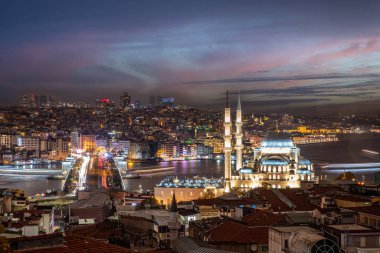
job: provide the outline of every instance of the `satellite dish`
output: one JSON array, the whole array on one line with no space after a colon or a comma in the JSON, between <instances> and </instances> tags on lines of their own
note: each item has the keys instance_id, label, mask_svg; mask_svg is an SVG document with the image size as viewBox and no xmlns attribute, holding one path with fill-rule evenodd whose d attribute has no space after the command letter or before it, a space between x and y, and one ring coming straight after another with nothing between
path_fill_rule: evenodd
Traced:
<instances>
[{"instance_id":1,"label":"satellite dish","mask_svg":"<svg viewBox=\"0 0 380 253\"><path fill-rule=\"evenodd\" d=\"M251 250L252 252L256 252L258 248L256 244L252 244L251 246Z\"/></svg>"}]
</instances>

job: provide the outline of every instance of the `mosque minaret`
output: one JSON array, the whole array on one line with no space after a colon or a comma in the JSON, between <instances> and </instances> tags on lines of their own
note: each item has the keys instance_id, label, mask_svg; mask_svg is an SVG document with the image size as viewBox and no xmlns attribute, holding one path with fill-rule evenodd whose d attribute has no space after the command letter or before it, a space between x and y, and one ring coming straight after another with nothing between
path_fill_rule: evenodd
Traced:
<instances>
[{"instance_id":1,"label":"mosque minaret","mask_svg":"<svg viewBox=\"0 0 380 253\"><path fill-rule=\"evenodd\" d=\"M176 177L166 177L160 184L155 187L155 196L161 203L170 204L175 192L179 191L180 201L187 201L199 198L204 198L205 194L212 193L216 198L225 194L229 197L233 197L236 192L243 193L255 188L270 188L276 194L282 194L277 189L296 188L309 189L314 186L315 180L313 164L307 159L300 155L300 150L293 142L289 136L278 133L269 133L266 137L262 139L260 146L252 147L251 152L245 156L243 161L243 141L241 100L239 95L237 104L236 117L236 122L232 123L228 90L226 96L226 107L224 111L224 154L225 158L224 169L224 178L214 179L216 178L195 177L191 179L187 178L181 180ZM232 151L236 152L236 169L232 170ZM235 141L233 146L232 140L234 136ZM234 124L235 131L231 130Z\"/></svg>"},{"instance_id":2,"label":"mosque minaret","mask_svg":"<svg viewBox=\"0 0 380 253\"><path fill-rule=\"evenodd\" d=\"M232 141L232 130L231 115L231 111L229 103L228 91L227 89L226 98L226 107L224 113L224 130L225 128L224 137L224 144L225 166L225 181L224 192L228 194L231 190L231 186L230 182L231 178L231 163Z\"/></svg>"},{"instance_id":3,"label":"mosque minaret","mask_svg":"<svg viewBox=\"0 0 380 253\"><path fill-rule=\"evenodd\" d=\"M243 136L242 131L242 113L241 109L240 92L239 94L237 107L236 116L236 123L235 121L236 129L235 137L236 141L235 147L236 153L236 170L239 171L243 166L242 155L242 151L243 147L242 140Z\"/></svg>"},{"instance_id":4,"label":"mosque minaret","mask_svg":"<svg viewBox=\"0 0 380 253\"><path fill-rule=\"evenodd\" d=\"M228 90L226 96L226 105L224 117L224 151L225 159L224 192L228 193L235 189L247 190L259 187L268 187L276 189L283 188L300 188L301 184L306 185L312 185L314 181L314 172L312 163L300 155L300 150L289 137L279 134L269 135L263 139L261 146L253 148L253 156L247 156L247 163L243 164L243 141L241 99L239 94L237 105L235 127L236 131L232 132L231 109L229 103ZM236 168L232 172L231 157L232 150L236 151ZM235 140L233 147L232 143L233 134Z\"/></svg>"}]
</instances>

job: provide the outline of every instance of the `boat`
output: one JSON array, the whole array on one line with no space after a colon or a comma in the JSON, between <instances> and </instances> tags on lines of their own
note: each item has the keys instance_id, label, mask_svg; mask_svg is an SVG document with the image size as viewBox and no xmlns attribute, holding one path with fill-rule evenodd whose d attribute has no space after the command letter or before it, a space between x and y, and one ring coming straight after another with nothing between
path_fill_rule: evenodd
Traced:
<instances>
[{"instance_id":1,"label":"boat","mask_svg":"<svg viewBox=\"0 0 380 253\"><path fill-rule=\"evenodd\" d=\"M52 176L48 176L47 179L50 180L61 180L65 179L65 176L63 175L50 175Z\"/></svg>"},{"instance_id":2,"label":"boat","mask_svg":"<svg viewBox=\"0 0 380 253\"><path fill-rule=\"evenodd\" d=\"M58 175L62 174L62 171L61 170L43 169L20 169L15 167L7 166L1 166L0 169L0 175L24 175L43 176L47 176Z\"/></svg>"},{"instance_id":3,"label":"boat","mask_svg":"<svg viewBox=\"0 0 380 253\"><path fill-rule=\"evenodd\" d=\"M366 149L362 149L361 152L362 155L366 157L372 158L376 159L374 158L379 158L380 154L379 152L371 150Z\"/></svg>"},{"instance_id":4,"label":"boat","mask_svg":"<svg viewBox=\"0 0 380 253\"><path fill-rule=\"evenodd\" d=\"M138 174L136 173L128 173L130 174L126 174L121 177L124 179L138 179L142 177Z\"/></svg>"},{"instance_id":5,"label":"boat","mask_svg":"<svg viewBox=\"0 0 380 253\"><path fill-rule=\"evenodd\" d=\"M140 174L146 174L155 173L171 171L175 169L175 167L174 166L170 166L168 167L152 167L136 169L130 170L133 172L138 172Z\"/></svg>"},{"instance_id":6,"label":"boat","mask_svg":"<svg viewBox=\"0 0 380 253\"><path fill-rule=\"evenodd\" d=\"M126 162L131 163L156 163L161 161L163 161L157 158L153 158L155 159L147 159L143 160L135 159L130 159Z\"/></svg>"}]
</instances>

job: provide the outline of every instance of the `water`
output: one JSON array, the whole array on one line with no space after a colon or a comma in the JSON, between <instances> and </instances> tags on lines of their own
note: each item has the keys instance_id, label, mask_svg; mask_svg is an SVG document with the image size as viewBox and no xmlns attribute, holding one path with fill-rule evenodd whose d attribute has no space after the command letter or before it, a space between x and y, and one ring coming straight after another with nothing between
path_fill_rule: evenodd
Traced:
<instances>
[{"instance_id":1,"label":"water","mask_svg":"<svg viewBox=\"0 0 380 253\"><path fill-rule=\"evenodd\" d=\"M341 141L337 142L300 145L301 155L308 159L316 165L322 163L357 163L380 162L380 157L377 158L365 156L360 150L367 149L380 152L380 134L364 134L362 135L347 135L340 137ZM224 161L199 160L197 161L187 161L165 162L154 164L145 165L139 164L129 164L129 168L149 166L155 166L159 165L163 167L172 166L176 168L172 171L142 176L141 179L123 179L127 190L153 190L154 186L160 182L165 176L176 175L180 177L187 176L201 175L217 177L224 176ZM366 183L373 183L374 173L377 171L365 172L353 172L357 180L362 180L364 174ZM326 175L331 180L335 179L343 171L331 171L322 173L323 177ZM320 170L315 165L317 176L322 175Z\"/></svg>"},{"instance_id":2,"label":"water","mask_svg":"<svg viewBox=\"0 0 380 253\"><path fill-rule=\"evenodd\" d=\"M13 176L14 175L0 175L0 188L15 188L24 189L27 195L33 195L37 193L43 193L48 190L61 189L63 184L63 180L48 180L46 176L33 176L25 175L21 176L17 175Z\"/></svg>"},{"instance_id":3,"label":"water","mask_svg":"<svg viewBox=\"0 0 380 253\"><path fill-rule=\"evenodd\" d=\"M362 135L351 135L339 137L341 141L337 142L325 143L302 145L299 146L301 150L301 155L315 163L355 163L378 162L380 161L380 157L369 157L364 155L361 151L362 149L366 149L375 151L380 152L380 134L364 134Z\"/></svg>"},{"instance_id":4,"label":"water","mask_svg":"<svg viewBox=\"0 0 380 253\"><path fill-rule=\"evenodd\" d=\"M301 155L310 160L315 164L324 163L355 163L380 162L380 157L376 158L364 156L361 150L366 149L372 150L380 152L380 135L368 135L355 135L343 136L341 142L300 145ZM192 160L190 161L180 161L153 163L133 164L128 164L129 168L133 168L155 166L163 166L161 167L175 166L174 170L160 173L142 175L141 179L123 179L127 190L153 190L154 186L167 176L176 175L180 177L197 175L211 177L221 177L224 173L224 165L223 161L202 160ZM10 176L0 175L0 188L20 188L25 189L26 194L32 194L44 192L47 190L60 189L62 185L63 181L59 180L49 180L45 177L31 176ZM372 183L374 172L354 172L358 180L362 180L363 174L367 183ZM341 172L328 172L327 175L330 179L336 178ZM319 175L319 170L315 173Z\"/></svg>"},{"instance_id":5,"label":"water","mask_svg":"<svg viewBox=\"0 0 380 253\"><path fill-rule=\"evenodd\" d=\"M324 163L376 163L380 162L380 156L369 156L361 151L364 149L380 152L380 134L364 134L362 135L349 135L341 136L339 142L304 145L299 146L301 150L301 155L310 160L315 164ZM355 176L357 181L362 181L364 177L365 184L372 184L374 180L374 174L380 171L380 169L373 171L360 171L350 170ZM326 175L331 181L343 172L341 170L325 172L321 172L316 166L316 175L322 174L324 178Z\"/></svg>"},{"instance_id":6,"label":"water","mask_svg":"<svg viewBox=\"0 0 380 253\"><path fill-rule=\"evenodd\" d=\"M222 161L204 160L190 160L188 161L181 161L163 162L152 164L128 164L129 168L134 168L152 166L158 166L167 167L172 166L175 168L171 171L169 171L151 174L147 174L141 175L141 179L124 179L124 182L126 190L153 190L153 187L157 184L164 178L171 175L176 175L179 177L183 177L187 176L189 177L197 175L201 176L214 177L220 177L224 175L224 164Z\"/></svg>"}]
</instances>

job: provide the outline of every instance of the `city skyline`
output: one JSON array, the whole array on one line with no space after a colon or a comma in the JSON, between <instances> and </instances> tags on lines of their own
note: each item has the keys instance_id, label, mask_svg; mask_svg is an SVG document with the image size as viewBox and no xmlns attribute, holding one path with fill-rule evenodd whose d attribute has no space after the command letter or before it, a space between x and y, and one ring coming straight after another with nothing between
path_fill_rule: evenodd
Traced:
<instances>
[{"instance_id":1,"label":"city skyline","mask_svg":"<svg viewBox=\"0 0 380 253\"><path fill-rule=\"evenodd\" d=\"M246 111L265 110L290 110L301 111L305 108L312 108L316 112L325 113L332 104L338 104L337 108L349 109L376 110L373 101L379 100L380 39L378 35L380 20L377 16L380 10L380 3L373 1L362 3L354 1L335 2L325 1L306 3L299 1L290 1L286 4L262 3L255 1L230 2L226 1L188 2L114 1L110 4L100 1L67 1L52 4L47 1L35 1L31 3L14 1L4 5L1 11L0 42L0 86L3 91L0 95L0 105L17 104L23 94L31 93L52 95L67 100L94 102L96 98L109 97L115 100L125 91L147 104L150 95L175 97L176 102L200 108L223 109L224 91L229 88L233 93L241 92L243 105Z\"/></svg>"},{"instance_id":2,"label":"city skyline","mask_svg":"<svg viewBox=\"0 0 380 253\"><path fill-rule=\"evenodd\" d=\"M231 253L303 253L380 252L380 1L328 0L313 1L297 0L270 1L250 0L81 0L13 0L1 2L0 19L0 252L76 253L85 252L109 253L113 252L176 253L204 252Z\"/></svg>"}]
</instances>

